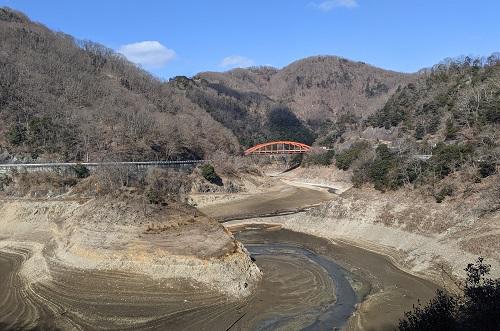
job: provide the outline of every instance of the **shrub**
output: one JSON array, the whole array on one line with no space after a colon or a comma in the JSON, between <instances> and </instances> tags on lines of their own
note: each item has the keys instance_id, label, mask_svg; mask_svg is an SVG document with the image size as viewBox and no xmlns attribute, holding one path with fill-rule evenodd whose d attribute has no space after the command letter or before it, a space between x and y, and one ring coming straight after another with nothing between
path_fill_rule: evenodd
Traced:
<instances>
[{"instance_id":1,"label":"shrub","mask_svg":"<svg viewBox=\"0 0 500 331\"><path fill-rule=\"evenodd\" d=\"M443 143L439 143L433 150L433 155L430 160L431 166L434 171L442 178L446 176L455 170L466 162L472 153L473 149L471 145L464 144L460 145L456 144L452 145L447 145Z\"/></svg>"},{"instance_id":2,"label":"shrub","mask_svg":"<svg viewBox=\"0 0 500 331\"><path fill-rule=\"evenodd\" d=\"M394 158L393 154L386 145L380 144L376 150L376 158L369 167L368 172L369 177L374 184L375 188L378 190L384 191L390 184L390 180L388 176L390 170L394 165Z\"/></svg>"},{"instance_id":3,"label":"shrub","mask_svg":"<svg viewBox=\"0 0 500 331\"><path fill-rule=\"evenodd\" d=\"M451 185L446 185L440 190L436 193L434 195L435 199L437 203L441 203L445 198L447 196L451 196L453 193L453 187L449 186Z\"/></svg>"},{"instance_id":4,"label":"shrub","mask_svg":"<svg viewBox=\"0 0 500 331\"><path fill-rule=\"evenodd\" d=\"M418 140L422 140L424 137L426 132L425 131L425 127L423 125L419 124L418 124L415 131L415 138Z\"/></svg>"},{"instance_id":5,"label":"shrub","mask_svg":"<svg viewBox=\"0 0 500 331\"><path fill-rule=\"evenodd\" d=\"M8 184L9 186L9 184L12 180L9 176L2 174L0 174L0 191L3 191Z\"/></svg>"},{"instance_id":6,"label":"shrub","mask_svg":"<svg viewBox=\"0 0 500 331\"><path fill-rule=\"evenodd\" d=\"M26 129L23 127L19 125L15 125L11 127L10 128L6 133L6 137L9 143L16 146L22 144L26 139Z\"/></svg>"},{"instance_id":7,"label":"shrub","mask_svg":"<svg viewBox=\"0 0 500 331\"><path fill-rule=\"evenodd\" d=\"M99 167L94 171L92 175L92 179L95 183L94 189L96 194L103 195L108 194L120 189L124 186L128 185L130 178L130 173L129 169L125 166L108 166L106 167Z\"/></svg>"},{"instance_id":8,"label":"shrub","mask_svg":"<svg viewBox=\"0 0 500 331\"><path fill-rule=\"evenodd\" d=\"M207 163L200 166L201 174L206 180L210 182L219 186L223 185L222 184L222 180L218 174L215 171L214 167L210 164Z\"/></svg>"},{"instance_id":9,"label":"shrub","mask_svg":"<svg viewBox=\"0 0 500 331\"><path fill-rule=\"evenodd\" d=\"M492 175L496 173L496 164L493 162L482 161L479 165L479 173L483 179L484 178L485 178Z\"/></svg>"},{"instance_id":10,"label":"shrub","mask_svg":"<svg viewBox=\"0 0 500 331\"><path fill-rule=\"evenodd\" d=\"M146 194L145 194L150 204L158 204L162 202L164 200L160 192L154 189L150 188L149 187L146 191Z\"/></svg>"},{"instance_id":11,"label":"shrub","mask_svg":"<svg viewBox=\"0 0 500 331\"><path fill-rule=\"evenodd\" d=\"M312 165L316 165L327 166L332 164L332 160L335 154L336 153L332 150L318 150L320 151L315 151L304 156L303 165L308 166Z\"/></svg>"},{"instance_id":12,"label":"shrub","mask_svg":"<svg viewBox=\"0 0 500 331\"><path fill-rule=\"evenodd\" d=\"M367 161L365 162L361 162L357 168L356 166L353 170L353 175L351 178L351 180L354 186L355 187L359 188L360 187L365 183L369 182L371 180L370 179L368 175L371 164L371 161Z\"/></svg>"},{"instance_id":13,"label":"shrub","mask_svg":"<svg viewBox=\"0 0 500 331\"><path fill-rule=\"evenodd\" d=\"M253 162L249 162L249 158L242 156L233 155L221 150L219 150L209 155L209 157L212 161L213 167L216 168L218 173L223 175L230 176L237 176L242 173L246 173L259 174L259 169Z\"/></svg>"},{"instance_id":14,"label":"shrub","mask_svg":"<svg viewBox=\"0 0 500 331\"><path fill-rule=\"evenodd\" d=\"M89 169L81 164L77 164L77 165L72 167L72 169L75 173L77 177L81 179L86 178L90 175L90 173Z\"/></svg>"},{"instance_id":15,"label":"shrub","mask_svg":"<svg viewBox=\"0 0 500 331\"><path fill-rule=\"evenodd\" d=\"M399 326L400 331L426 330L431 331L452 330L456 329L455 311L457 306L457 299L447 294L441 290L438 290L435 298L433 298L427 306L423 307L420 304L415 307L413 312L406 313L404 320L400 321Z\"/></svg>"},{"instance_id":16,"label":"shrub","mask_svg":"<svg viewBox=\"0 0 500 331\"><path fill-rule=\"evenodd\" d=\"M451 140L456 138L456 135L458 131L459 131L457 127L455 127L453 121L450 119L449 118L446 122L446 139Z\"/></svg>"},{"instance_id":17,"label":"shrub","mask_svg":"<svg viewBox=\"0 0 500 331\"><path fill-rule=\"evenodd\" d=\"M384 191L388 189L396 189L406 183L413 183L419 178L425 165L420 161L413 161L404 157L399 156L393 152L384 144L380 144L376 149L374 155L369 155L372 153L364 152L353 166L353 174L352 179L354 186L359 187L364 183L371 182L377 190Z\"/></svg>"},{"instance_id":18,"label":"shrub","mask_svg":"<svg viewBox=\"0 0 500 331\"><path fill-rule=\"evenodd\" d=\"M494 109L487 109L485 113L485 117L488 122L495 123L500 123L500 109L498 108Z\"/></svg>"},{"instance_id":19,"label":"shrub","mask_svg":"<svg viewBox=\"0 0 500 331\"><path fill-rule=\"evenodd\" d=\"M304 158L304 154L294 154L293 156L292 154L289 164L290 167L295 167L300 166Z\"/></svg>"},{"instance_id":20,"label":"shrub","mask_svg":"<svg viewBox=\"0 0 500 331\"><path fill-rule=\"evenodd\" d=\"M344 170L348 170L353 162L358 158L363 151L369 148L368 143L364 142L357 142L347 149L335 155L336 165L338 169Z\"/></svg>"},{"instance_id":21,"label":"shrub","mask_svg":"<svg viewBox=\"0 0 500 331\"><path fill-rule=\"evenodd\" d=\"M191 182L187 174L182 171L169 169L154 168L148 171L145 180L147 187L145 193L146 197L150 203L155 204L162 203L166 198L175 200L179 200L182 196L183 193L185 193L191 189Z\"/></svg>"},{"instance_id":22,"label":"shrub","mask_svg":"<svg viewBox=\"0 0 500 331\"><path fill-rule=\"evenodd\" d=\"M7 194L18 196L24 196L43 197L64 194L72 187L77 184L77 180L73 177L68 177L58 173L50 171L39 171L35 172L27 172L11 173L7 180L8 186L3 187Z\"/></svg>"},{"instance_id":23,"label":"shrub","mask_svg":"<svg viewBox=\"0 0 500 331\"><path fill-rule=\"evenodd\" d=\"M439 290L438 290L435 298L431 300L429 304L424 307L420 304L414 307L413 311L405 313L405 317L399 323L399 331L442 330L471 330L469 331L497 330L500 323L500 315L498 311L500 304L500 279L493 279L485 277L490 273L491 266L484 263L481 257L473 264L469 264L465 269L467 277L463 286L463 294L454 296Z\"/></svg>"}]
</instances>

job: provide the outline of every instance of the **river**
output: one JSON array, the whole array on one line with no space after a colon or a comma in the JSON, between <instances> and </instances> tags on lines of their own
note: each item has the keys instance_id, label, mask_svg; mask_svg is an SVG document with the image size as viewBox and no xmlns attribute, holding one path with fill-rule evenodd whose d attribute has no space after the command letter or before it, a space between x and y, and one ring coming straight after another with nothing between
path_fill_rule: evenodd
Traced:
<instances>
[{"instance_id":1,"label":"river","mask_svg":"<svg viewBox=\"0 0 500 331\"><path fill-rule=\"evenodd\" d=\"M168 279L157 279L129 272L95 270L91 271L68 267L51 258L49 248L45 248L44 253L51 277L50 281L26 284L18 273L22 265L32 254L29 249L13 249L0 251L0 330L30 330L37 326L39 330L52 330L56 328L64 330L300 330L393 330L399 318L419 300L424 302L434 295L437 285L398 269L389 258L342 241L333 241L283 229L276 225L252 224L251 218L229 227L237 239L243 243L263 273L263 278L255 293L241 301L233 301L208 287L198 283ZM220 208L211 207L223 219L240 219L251 214L252 208L259 205L255 212L261 215L288 212L328 199L328 194L322 191L285 187L278 193L269 193L243 201L234 202Z\"/></svg>"},{"instance_id":2,"label":"river","mask_svg":"<svg viewBox=\"0 0 500 331\"><path fill-rule=\"evenodd\" d=\"M0 254L2 300L0 304L0 326L27 329L36 324L49 330L55 324L63 329L150 330L331 330L338 328L356 329L359 324L370 326L374 330L384 330L394 325L405 309L409 309L419 298L423 300L429 298L436 288L433 284L399 270L386 257L345 244L334 244L320 238L263 225L247 225L234 229L236 237L243 242L263 272L263 280L257 291L252 296L241 302L228 301L221 295L199 284L177 281L153 279L137 274L103 271L90 272L76 269L69 269L56 263L49 263L53 280L47 284L25 285L16 273L29 252L24 250ZM356 310L360 302L373 296L377 299L362 312Z\"/></svg>"}]
</instances>

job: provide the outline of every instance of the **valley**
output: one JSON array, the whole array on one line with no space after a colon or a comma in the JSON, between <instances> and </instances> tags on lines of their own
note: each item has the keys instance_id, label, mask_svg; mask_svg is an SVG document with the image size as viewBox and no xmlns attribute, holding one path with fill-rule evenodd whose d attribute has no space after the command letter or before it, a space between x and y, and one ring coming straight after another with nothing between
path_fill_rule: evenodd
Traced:
<instances>
[{"instance_id":1,"label":"valley","mask_svg":"<svg viewBox=\"0 0 500 331\"><path fill-rule=\"evenodd\" d=\"M182 42L190 41L185 50L197 45L191 59L150 39L110 47L59 31L50 19L48 27L14 8L0 7L0 331L91 330L351 330L363 331L498 330L500 299L500 54L449 58L406 73L334 55L307 52L275 67L234 54L194 72L193 60L202 54L205 61L226 48L192 41L197 37L222 39L233 33L232 28L217 34L207 32L232 21L225 15L222 25L182 16ZM358 10L357 0L309 3L296 18L341 9ZM113 30L108 23L93 33L98 41ZM181 75L166 76L166 63L181 69ZM128 7L121 3L101 10L111 19L116 8ZM144 19L136 8L127 28ZM162 16L155 31L171 31L166 21ZM239 35L229 43L252 45ZM312 40L324 30L316 29L306 35ZM110 40L132 37L121 31ZM315 24L337 22L316 17ZM388 34L371 35L369 39L389 38ZM237 25L246 23L237 12ZM412 63L414 54L401 62ZM284 48L277 38L272 44ZM256 52L267 47L249 47Z\"/></svg>"},{"instance_id":2,"label":"valley","mask_svg":"<svg viewBox=\"0 0 500 331\"><path fill-rule=\"evenodd\" d=\"M137 237L127 245L132 255L113 250L113 246L123 246L110 233L110 224L103 230L93 229L92 238L101 231L109 232L97 246L92 245L87 234L85 243L76 238L85 236L85 224L92 224L91 219L81 220L78 237L64 236L72 239L67 251L57 252L50 240L44 245L42 240L50 234L40 229L57 225L48 223L21 229L17 220L8 218L6 212L21 215L28 213L38 215L33 221L41 217L62 218L54 212L64 213L70 202L3 202L1 217L3 230L10 222L13 236L2 242L2 277L9 280L2 292L11 299L2 305L3 312L12 311L0 322L13 326L43 325L65 329L72 327L115 329L161 329L166 326L183 329L199 328L208 330L225 328L234 320L233 330L319 327L347 325L349 329L363 330L395 323L402 312L410 308L416 298L426 299L431 297L436 287L432 282L411 275L395 267L390 259L344 242L333 242L297 232L291 232L266 223L258 226L260 213L279 214L297 204L299 198L290 199L290 194L304 196L301 202L304 207L327 201L332 194L322 189L312 189L279 183L266 193L212 206L213 209L201 209L210 216L210 210L218 211L218 217L227 218L222 212L232 210L231 205L243 213L236 217L247 219L225 223L238 240L243 243L262 273L262 279L256 289L249 295L241 289L228 289L233 284L216 281L210 277L228 278L227 268L224 272L203 268L203 276L198 271L190 252L174 252L166 244L168 230L162 234L162 242L153 243L148 239L149 245L153 244L155 257L148 257L146 243ZM398 311L391 308L392 318L388 319L386 310L381 321L377 319L388 300L399 305ZM183 229L187 246L199 241L191 230ZM205 263L216 264L217 255L206 256L206 248L199 248L204 254ZM183 259L192 266L189 271L181 269L181 254L189 254ZM171 260L158 250L162 247L174 254ZM74 205L71 212L73 220L82 207ZM161 264L174 262L178 267L162 269ZM77 202L89 211L93 202ZM106 260L105 256L110 254L121 262L117 263ZM241 269L241 276L249 277L253 271ZM351 316L360 303L363 310ZM183 246L177 233L176 246ZM223 293L238 295L232 299ZM72 220L64 220L66 228ZM9 292L16 287L21 292ZM274 197L271 204L267 195ZM217 248L217 254L226 248ZM15 324L22 319L24 324Z\"/></svg>"}]
</instances>

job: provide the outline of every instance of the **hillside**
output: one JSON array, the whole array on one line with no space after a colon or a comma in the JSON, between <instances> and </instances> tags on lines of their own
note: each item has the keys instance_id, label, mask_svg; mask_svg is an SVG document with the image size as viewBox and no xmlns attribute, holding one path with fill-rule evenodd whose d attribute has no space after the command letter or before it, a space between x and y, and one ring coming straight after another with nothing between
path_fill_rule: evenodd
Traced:
<instances>
[{"instance_id":1,"label":"hillside","mask_svg":"<svg viewBox=\"0 0 500 331\"><path fill-rule=\"evenodd\" d=\"M337 167L344 170L351 169L354 174L353 178L355 185L361 186L368 181L381 191L407 186L421 189L434 196L437 202L442 202L447 196L460 196L465 198L475 191L490 192L481 185L482 179L491 176L498 176L498 168L500 164L500 56L495 54L487 58L464 58L437 65L413 82L397 90L384 106L359 125L357 130L346 134L351 142L350 147L342 146L333 133L332 139L340 151L335 157ZM492 181L491 192L485 195L493 200L490 204L490 211L498 210L500 188L497 181ZM387 140L380 144L376 139L358 139L377 132L386 134ZM348 139L341 135L341 139Z\"/></svg>"},{"instance_id":2,"label":"hillside","mask_svg":"<svg viewBox=\"0 0 500 331\"><path fill-rule=\"evenodd\" d=\"M40 24L31 22L25 15L3 7L0 11L0 77L0 161L16 159L31 160L133 160L156 159L201 158L219 149L234 153L241 149L234 135L205 111L184 97L184 91L177 88L172 84L165 84L129 62L111 50L89 41L80 41L62 33L52 31Z\"/></svg>"},{"instance_id":3,"label":"hillside","mask_svg":"<svg viewBox=\"0 0 500 331\"><path fill-rule=\"evenodd\" d=\"M51 31L42 25L31 21L22 14L6 8L0 10L0 36L2 43L0 50L0 157L1 161L24 160L126 160L204 158L219 150L237 155L242 149L267 140L289 139L331 147L338 151L348 148L362 138L368 142L357 148L358 152L365 146L377 144L378 139L390 141L401 154L431 154L433 146L441 141L447 144L472 143L475 157L493 159L498 148L498 66L493 57L482 62L450 63L416 74L403 74L332 56L318 56L297 61L281 69L262 67L233 70L221 73L209 72L201 73L192 78L176 77L167 82L160 81L111 50L89 41L80 41L62 33ZM339 165L346 170L357 157L356 147L347 163ZM369 158L375 154L364 154Z\"/></svg>"},{"instance_id":4,"label":"hillside","mask_svg":"<svg viewBox=\"0 0 500 331\"><path fill-rule=\"evenodd\" d=\"M199 74L198 77L205 79L215 84L219 84L240 91L262 94L289 107L297 116L315 129L323 125L326 120L334 122L342 115L347 115L359 118L364 118L383 106L391 94L400 86L415 79L415 75L399 73L378 68L359 62L355 62L335 56L316 56L297 61L279 70L267 67L244 69L235 69L225 73L208 72Z\"/></svg>"},{"instance_id":5,"label":"hillside","mask_svg":"<svg viewBox=\"0 0 500 331\"><path fill-rule=\"evenodd\" d=\"M296 140L311 144L340 120L347 118L353 121L365 118L381 107L397 87L411 80L414 76L383 70L361 63L334 57L313 57L295 62L280 70L266 67L234 70L224 73L202 73L192 78L176 77L167 82L161 81L129 62L124 57L101 45L88 41L81 41L60 32L54 32L40 24L32 22L23 14L4 7L0 12L0 69L2 74L0 109L0 156L1 160L73 160L80 161L200 158L207 157L217 150L238 154L244 148L263 141L285 139Z\"/></svg>"},{"instance_id":6,"label":"hillside","mask_svg":"<svg viewBox=\"0 0 500 331\"><path fill-rule=\"evenodd\" d=\"M183 77L176 77L169 82L184 90L186 98L203 109L219 122L232 131L243 147L249 147L257 143L273 140L292 140L301 141L308 144L312 144L316 137L313 131L303 120L299 119L292 109L286 105L276 101L263 94L259 93L233 89L223 84L215 83L197 77L190 79Z\"/></svg>"}]
</instances>

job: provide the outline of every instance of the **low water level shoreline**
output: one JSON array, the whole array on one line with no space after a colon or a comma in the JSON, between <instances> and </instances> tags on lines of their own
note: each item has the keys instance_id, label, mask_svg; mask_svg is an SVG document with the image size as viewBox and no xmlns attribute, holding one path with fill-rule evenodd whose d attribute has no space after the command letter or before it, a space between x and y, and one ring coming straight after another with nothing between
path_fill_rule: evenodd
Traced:
<instances>
[{"instance_id":1,"label":"low water level shoreline","mask_svg":"<svg viewBox=\"0 0 500 331\"><path fill-rule=\"evenodd\" d=\"M334 262L346 271L347 278L357 297L356 309L345 324L339 324L347 330L383 330L394 329L405 311L411 310L412 306L418 302L424 303L434 296L436 290L439 286L427 280L408 273L400 269L386 256L354 246L344 242L333 243L329 240L302 233L287 230L271 224L254 223L250 220L226 223L237 239L250 246L255 243L264 244L280 243L280 245L299 245L305 249L311 251L320 256ZM316 329L323 329L324 325L316 325ZM336 325L332 322L332 327Z\"/></svg>"},{"instance_id":2,"label":"low water level shoreline","mask_svg":"<svg viewBox=\"0 0 500 331\"><path fill-rule=\"evenodd\" d=\"M54 322L57 327L64 330L76 327L86 330L98 327L108 330L160 330L164 329L241 330L302 329L317 330L341 327L350 330L385 330L394 326L404 311L419 300L424 303L434 292L436 285L399 270L386 257L345 244L336 244L321 238L281 229L274 226L250 224L232 229L236 237L245 244L263 273L263 278L255 293L242 301L232 301L200 284L157 280L137 274L69 269L64 266L48 263L54 280L48 283L32 286L25 284L17 272L29 252L2 253L2 279L9 279L7 287L2 288L3 294L10 299L0 310L9 311L12 318L26 322L26 327L34 320L43 325Z\"/></svg>"}]
</instances>

